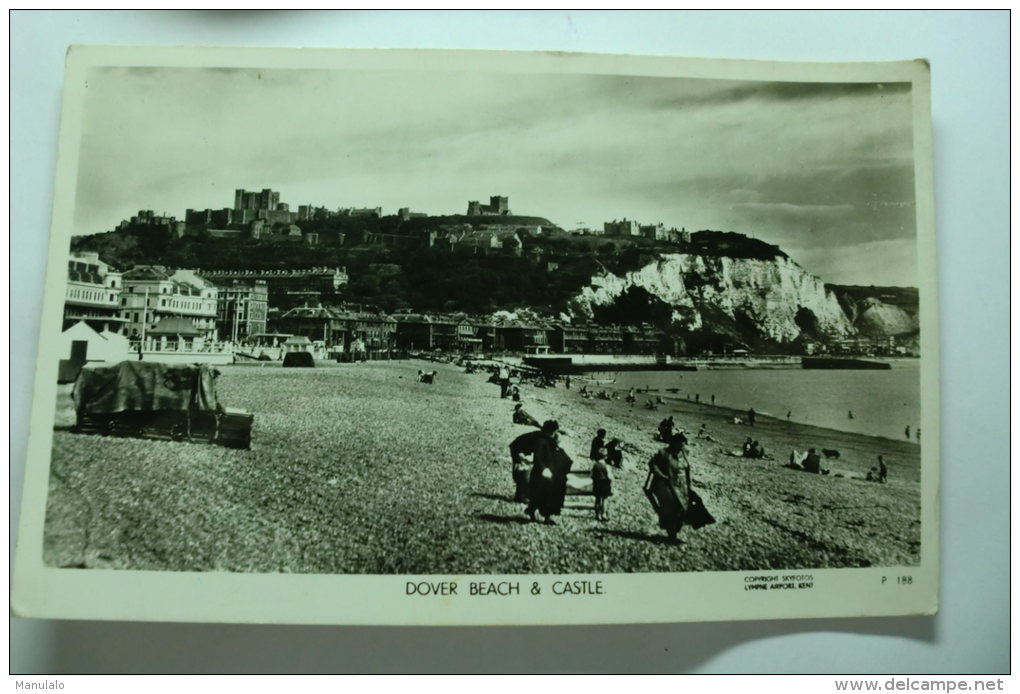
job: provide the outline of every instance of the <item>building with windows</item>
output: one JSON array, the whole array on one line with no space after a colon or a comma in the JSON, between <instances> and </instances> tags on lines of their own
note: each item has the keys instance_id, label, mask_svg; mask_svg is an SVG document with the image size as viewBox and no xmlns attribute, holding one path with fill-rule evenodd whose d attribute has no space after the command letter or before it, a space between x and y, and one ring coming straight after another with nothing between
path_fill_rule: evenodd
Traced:
<instances>
[{"instance_id":1,"label":"building with windows","mask_svg":"<svg viewBox=\"0 0 1020 694\"><path fill-rule=\"evenodd\" d=\"M248 341L253 335L264 334L267 328L268 292L265 281L255 280L247 282L239 280L230 280L217 283L218 290L217 313L217 330L220 340L236 343Z\"/></svg>"},{"instance_id":2,"label":"building with windows","mask_svg":"<svg viewBox=\"0 0 1020 694\"><path fill-rule=\"evenodd\" d=\"M265 282L268 294L268 305L274 308L287 309L303 305L317 305L323 302L328 303L335 298L341 288L349 282L345 268L314 267L310 268L279 270L202 270L202 276L220 284L235 280L249 282L260 280Z\"/></svg>"},{"instance_id":3,"label":"building with windows","mask_svg":"<svg viewBox=\"0 0 1020 694\"><path fill-rule=\"evenodd\" d=\"M319 305L294 307L286 311L272 321L272 326L274 333L306 338L313 343L320 343L325 350L343 351L345 337L346 321L340 310Z\"/></svg>"},{"instance_id":4,"label":"building with windows","mask_svg":"<svg viewBox=\"0 0 1020 694\"><path fill-rule=\"evenodd\" d=\"M218 288L211 282L190 270L179 270L172 272L163 266L151 265L140 265L122 274L123 290L120 297L121 316L125 321L125 333L131 339L144 339L151 336L151 332L163 319L172 318L183 319L172 324L174 328L184 330L189 323L197 334L189 336L204 342L215 342L217 335L217 316Z\"/></svg>"},{"instance_id":5,"label":"building with windows","mask_svg":"<svg viewBox=\"0 0 1020 694\"><path fill-rule=\"evenodd\" d=\"M604 222L604 236L640 236L641 232L639 222L632 220L623 219L618 221Z\"/></svg>"},{"instance_id":6,"label":"building with windows","mask_svg":"<svg viewBox=\"0 0 1020 694\"><path fill-rule=\"evenodd\" d=\"M100 260L97 253L71 254L68 263L68 280L65 292L65 300L62 329L66 330L79 321L83 321L97 332L107 331L117 333L121 331L125 321L121 314L122 274L112 269L105 263Z\"/></svg>"}]
</instances>

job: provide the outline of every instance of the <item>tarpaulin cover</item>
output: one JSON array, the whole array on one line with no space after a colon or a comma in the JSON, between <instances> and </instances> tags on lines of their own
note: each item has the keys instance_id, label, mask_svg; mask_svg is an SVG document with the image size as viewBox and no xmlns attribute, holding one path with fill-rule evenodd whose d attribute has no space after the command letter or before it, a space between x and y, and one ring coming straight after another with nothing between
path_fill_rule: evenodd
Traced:
<instances>
[{"instance_id":1,"label":"tarpaulin cover","mask_svg":"<svg viewBox=\"0 0 1020 694\"><path fill-rule=\"evenodd\" d=\"M73 395L76 411L86 414L110 414L122 412L171 411L216 411L220 409L216 394L214 381L219 372L207 365L177 365L138 361L125 361L113 366L101 367L85 366L76 380Z\"/></svg>"}]
</instances>

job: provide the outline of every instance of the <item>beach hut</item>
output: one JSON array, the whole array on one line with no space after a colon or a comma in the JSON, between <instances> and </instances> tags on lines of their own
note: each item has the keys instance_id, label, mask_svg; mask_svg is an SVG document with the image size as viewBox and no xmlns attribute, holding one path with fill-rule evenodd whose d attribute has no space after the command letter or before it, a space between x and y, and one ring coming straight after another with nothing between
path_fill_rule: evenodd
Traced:
<instances>
[{"instance_id":1,"label":"beach hut","mask_svg":"<svg viewBox=\"0 0 1020 694\"><path fill-rule=\"evenodd\" d=\"M64 382L74 381L83 364L90 362L101 362L116 363L128 359L130 354L130 344L124 336L107 331L100 333L83 321L79 321L61 333L58 351L60 358L60 368L57 381Z\"/></svg>"},{"instance_id":2,"label":"beach hut","mask_svg":"<svg viewBox=\"0 0 1020 694\"><path fill-rule=\"evenodd\" d=\"M308 337L300 335L296 335L288 338L282 343L282 347L285 353L294 352L311 352L313 347L312 341Z\"/></svg>"}]
</instances>

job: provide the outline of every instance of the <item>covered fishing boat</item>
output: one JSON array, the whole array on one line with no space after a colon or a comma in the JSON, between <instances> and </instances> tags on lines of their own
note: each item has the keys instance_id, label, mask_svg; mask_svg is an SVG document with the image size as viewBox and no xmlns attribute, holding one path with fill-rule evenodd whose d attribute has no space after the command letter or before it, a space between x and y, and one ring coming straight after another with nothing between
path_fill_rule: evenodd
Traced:
<instances>
[{"instance_id":1,"label":"covered fishing boat","mask_svg":"<svg viewBox=\"0 0 1020 694\"><path fill-rule=\"evenodd\" d=\"M206 364L180 365L140 361L124 361L114 365L84 365L75 382L73 396L76 413L76 431L83 433L211 443L238 448L250 448L253 415L241 410L222 407L218 399L214 383L220 372Z\"/></svg>"}]
</instances>

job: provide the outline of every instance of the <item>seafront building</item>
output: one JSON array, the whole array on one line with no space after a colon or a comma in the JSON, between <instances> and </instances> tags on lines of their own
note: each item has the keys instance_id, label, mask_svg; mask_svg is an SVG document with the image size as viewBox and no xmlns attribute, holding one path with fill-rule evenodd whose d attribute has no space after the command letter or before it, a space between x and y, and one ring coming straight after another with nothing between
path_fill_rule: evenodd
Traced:
<instances>
[{"instance_id":1,"label":"seafront building","mask_svg":"<svg viewBox=\"0 0 1020 694\"><path fill-rule=\"evenodd\" d=\"M251 336L267 332L268 292L265 281L259 280L244 281L235 279L216 283L218 288L217 317L217 329L220 340L236 343L245 341Z\"/></svg>"},{"instance_id":2,"label":"seafront building","mask_svg":"<svg viewBox=\"0 0 1020 694\"><path fill-rule=\"evenodd\" d=\"M360 349L372 351L392 350L396 347L398 323L397 318L378 312L318 305L294 307L271 320L272 335L304 337L327 353L356 351Z\"/></svg>"},{"instance_id":3,"label":"seafront building","mask_svg":"<svg viewBox=\"0 0 1020 694\"><path fill-rule=\"evenodd\" d=\"M122 274L100 260L97 253L71 254L68 263L68 279L66 287L62 329L66 330L79 321L83 321L97 332L107 331L117 333L122 330L125 320L121 314Z\"/></svg>"},{"instance_id":4,"label":"seafront building","mask_svg":"<svg viewBox=\"0 0 1020 694\"><path fill-rule=\"evenodd\" d=\"M121 314L125 321L126 334L130 339L150 342L156 336L163 342L180 340L192 344L197 339L199 344L216 341L217 335L216 327L218 290L214 284L190 270L179 270L172 272L162 265L140 265L122 274L123 290L120 298ZM162 328L156 330L162 321L166 321Z\"/></svg>"},{"instance_id":5,"label":"seafront building","mask_svg":"<svg viewBox=\"0 0 1020 694\"><path fill-rule=\"evenodd\" d=\"M312 268L256 270L202 270L201 275L217 283L224 283L236 280L243 282L264 281L267 289L268 305L275 308L287 309L306 304L318 304L322 302L332 302L342 287L348 283L349 278L345 267L313 267Z\"/></svg>"}]
</instances>

